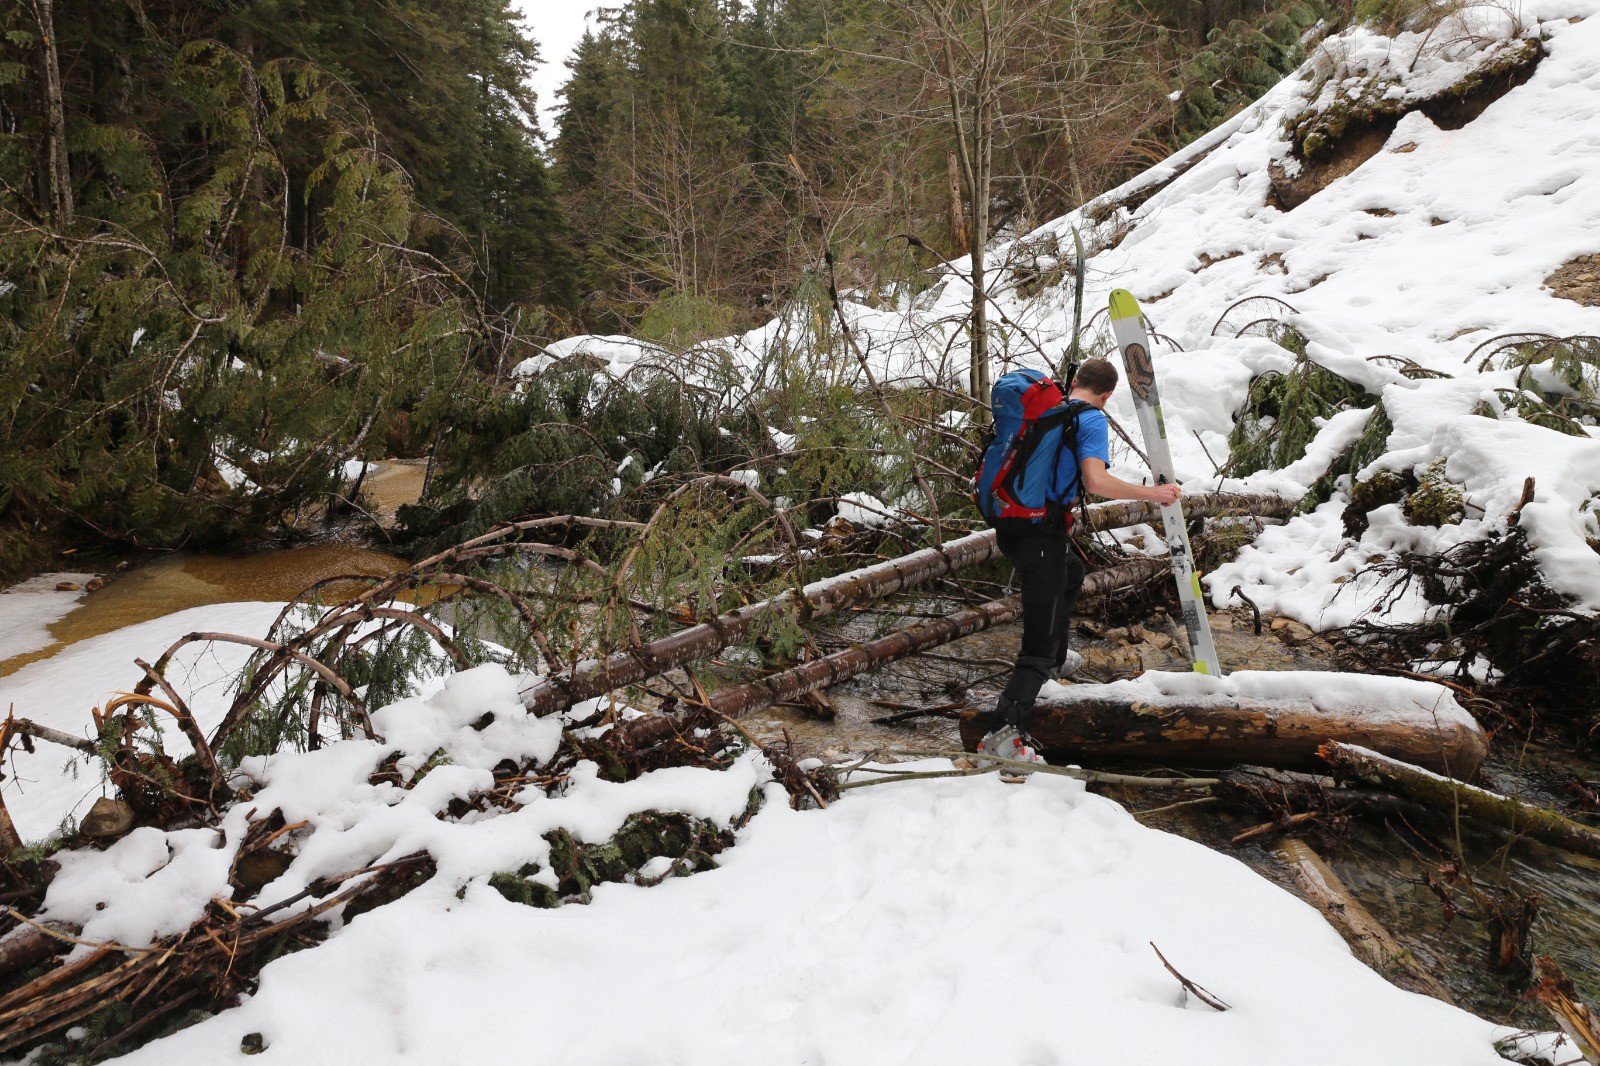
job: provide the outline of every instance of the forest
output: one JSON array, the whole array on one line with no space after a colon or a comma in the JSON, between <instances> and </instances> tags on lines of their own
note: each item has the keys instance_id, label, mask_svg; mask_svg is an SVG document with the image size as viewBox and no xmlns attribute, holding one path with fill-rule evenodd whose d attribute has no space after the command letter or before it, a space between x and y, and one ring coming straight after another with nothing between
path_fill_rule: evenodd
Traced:
<instances>
[{"instance_id":1,"label":"forest","mask_svg":"<svg viewBox=\"0 0 1600 1066\"><path fill-rule=\"evenodd\" d=\"M0 13L0 412L0 573L23 574L66 546L138 552L298 537L343 509L342 472L350 461L440 453L439 508L462 504L446 490L502 474L491 459L551 401L548 388L517 394L508 371L552 340L580 331L620 332L680 346L753 326L795 298L826 303L823 256L837 264L837 285L871 302L925 287L938 256L979 255L996 234L1021 232L1078 204L1195 137L1269 86L1304 55L1307 32L1336 13L1305 4L1003 1L999 3L640 0L607 11L574 53L555 130L539 129L526 77L539 43L503 0L169 3L134 0L93 6L27 0ZM980 300L971 328L981 347L992 329Z\"/></svg>"}]
</instances>

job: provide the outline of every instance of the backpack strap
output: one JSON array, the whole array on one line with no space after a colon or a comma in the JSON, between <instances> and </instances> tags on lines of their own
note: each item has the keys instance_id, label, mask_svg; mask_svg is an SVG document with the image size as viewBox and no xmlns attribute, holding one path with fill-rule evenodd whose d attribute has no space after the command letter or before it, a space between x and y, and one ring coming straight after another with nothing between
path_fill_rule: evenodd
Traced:
<instances>
[{"instance_id":1,"label":"backpack strap","mask_svg":"<svg viewBox=\"0 0 1600 1066\"><path fill-rule=\"evenodd\" d=\"M1069 483L1070 495L1075 495L1081 505L1084 500L1081 472L1081 458L1078 454L1079 420L1083 412L1094 406L1084 400L1070 400L1062 417L1070 420L1069 425L1064 429L1061 447L1072 451L1074 457L1073 470L1073 481ZM1083 516L1087 522L1086 509Z\"/></svg>"}]
</instances>

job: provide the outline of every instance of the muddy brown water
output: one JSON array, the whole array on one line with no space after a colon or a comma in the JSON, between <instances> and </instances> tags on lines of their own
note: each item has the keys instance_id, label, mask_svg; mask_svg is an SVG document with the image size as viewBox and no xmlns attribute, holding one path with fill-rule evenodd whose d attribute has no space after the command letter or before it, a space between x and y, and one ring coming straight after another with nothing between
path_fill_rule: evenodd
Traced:
<instances>
[{"instance_id":1,"label":"muddy brown water","mask_svg":"<svg viewBox=\"0 0 1600 1066\"><path fill-rule=\"evenodd\" d=\"M406 567L408 562L378 550L346 543L327 543L313 546L230 554L177 553L114 575L104 587L87 594L71 612L48 627L53 642L47 646L0 661L0 678L52 655L71 644L192 607L228 602L289 600L315 582L341 576L385 577ZM361 502L382 526L392 526L398 507L419 501L426 476L426 460L391 459L373 463L361 483ZM353 595L366 586L358 581L330 586L323 598L328 601Z\"/></svg>"},{"instance_id":2,"label":"muddy brown water","mask_svg":"<svg viewBox=\"0 0 1600 1066\"><path fill-rule=\"evenodd\" d=\"M226 602L255 601L287 601L318 580L348 575L385 577L407 566L405 560L368 548L343 544L328 544L239 555L176 554L126 571L102 588L87 594L74 610L48 627L54 643L0 662L0 678L31 663L50 657L71 644L193 607ZM352 595L366 586L354 581L330 587L326 599Z\"/></svg>"}]
</instances>

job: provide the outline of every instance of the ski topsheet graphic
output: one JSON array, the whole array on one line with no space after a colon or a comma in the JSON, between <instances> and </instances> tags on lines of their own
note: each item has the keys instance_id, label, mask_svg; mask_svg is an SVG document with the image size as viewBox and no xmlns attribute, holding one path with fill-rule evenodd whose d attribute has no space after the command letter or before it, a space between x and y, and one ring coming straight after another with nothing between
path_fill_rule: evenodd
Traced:
<instances>
[{"instance_id":1,"label":"ski topsheet graphic","mask_svg":"<svg viewBox=\"0 0 1600 1066\"><path fill-rule=\"evenodd\" d=\"M1116 289L1110 295L1110 316L1115 340L1121 352L1153 475L1157 484L1176 482L1144 318L1135 299L1127 290ZM1221 677L1221 670L1205 610L1203 597L1183 517L1181 502L1160 508L1172 572L1175 578L1189 641L1194 671Z\"/></svg>"}]
</instances>

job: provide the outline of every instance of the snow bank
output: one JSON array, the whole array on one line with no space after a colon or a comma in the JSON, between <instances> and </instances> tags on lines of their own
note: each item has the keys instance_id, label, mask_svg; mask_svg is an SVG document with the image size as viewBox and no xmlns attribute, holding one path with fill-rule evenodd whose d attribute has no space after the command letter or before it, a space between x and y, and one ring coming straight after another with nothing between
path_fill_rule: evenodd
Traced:
<instances>
[{"instance_id":1,"label":"snow bank","mask_svg":"<svg viewBox=\"0 0 1600 1066\"><path fill-rule=\"evenodd\" d=\"M246 1033L262 1034L264 1063L420 1063L538 1059L576 1064L919 1063L925 1064L1158 1062L1179 1059L1187 1066L1253 1063L1495 1065L1492 1025L1436 1001L1398 990L1361 965L1315 911L1223 855L1142 826L1118 806L1063 778L1036 777L1020 788L986 777L896 784L855 792L826 811L793 812L776 790L716 870L646 888L621 883L597 886L590 906L540 910L514 905L477 880L458 897L454 878L444 876L340 929L329 942L269 964L257 994L234 1009L119 1059L132 1064L231 1060ZM1148 945L1153 940L1177 967L1232 1005L1220 1014L1184 996ZM661 790L692 796L714 773ZM1316 1039L1307 1039L1306 1003L1316 1003Z\"/></svg>"},{"instance_id":2,"label":"snow bank","mask_svg":"<svg viewBox=\"0 0 1600 1066\"><path fill-rule=\"evenodd\" d=\"M84 595L82 585L97 575L86 572L54 572L39 575L0 590L0 662L47 647L54 642L48 627L75 609ZM79 585L78 590L61 590L56 587L61 584Z\"/></svg>"},{"instance_id":3,"label":"snow bank","mask_svg":"<svg viewBox=\"0 0 1600 1066\"><path fill-rule=\"evenodd\" d=\"M14 708L16 715L79 736L92 737L91 709L134 687L141 676L132 661L139 656L150 662L185 633L206 630L262 635L283 608L281 603L244 602L196 607L82 641L0 680L0 706ZM103 792L100 769L70 749L38 742L32 755L17 746L7 755L6 776L0 788L21 837L28 842L52 835L64 819L81 817ZM252 650L238 645L190 646L178 654L167 670L205 731L219 723L228 703L228 688ZM191 749L175 726L164 733L166 749L177 758Z\"/></svg>"}]
</instances>

